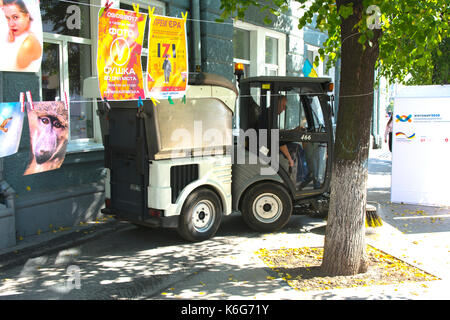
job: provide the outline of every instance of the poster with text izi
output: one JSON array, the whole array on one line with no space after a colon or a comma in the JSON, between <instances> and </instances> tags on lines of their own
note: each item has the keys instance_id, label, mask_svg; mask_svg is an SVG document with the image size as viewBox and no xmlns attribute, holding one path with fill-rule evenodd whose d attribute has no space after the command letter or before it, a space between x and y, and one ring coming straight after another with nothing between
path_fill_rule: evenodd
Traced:
<instances>
[{"instance_id":1,"label":"poster with text izi","mask_svg":"<svg viewBox=\"0 0 450 320\"><path fill-rule=\"evenodd\" d=\"M177 18L155 15L150 15L149 46L148 64L147 67L148 73L146 81L149 96L159 99L176 98L183 98L186 92L188 80L188 56L186 30L186 23L187 13L181 18Z\"/></svg>"},{"instance_id":2,"label":"poster with text izi","mask_svg":"<svg viewBox=\"0 0 450 320\"><path fill-rule=\"evenodd\" d=\"M111 100L136 100L145 98L143 77L141 60L141 56L146 20L148 15L132 11L113 9L99 11L98 30L98 40L97 67L100 92L102 97Z\"/></svg>"}]
</instances>

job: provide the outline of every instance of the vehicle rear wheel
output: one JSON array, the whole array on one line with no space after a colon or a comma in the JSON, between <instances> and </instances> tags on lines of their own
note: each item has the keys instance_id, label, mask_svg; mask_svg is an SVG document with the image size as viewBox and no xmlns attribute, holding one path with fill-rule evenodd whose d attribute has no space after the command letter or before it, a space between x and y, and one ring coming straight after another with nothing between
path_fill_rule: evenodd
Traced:
<instances>
[{"instance_id":1,"label":"vehicle rear wheel","mask_svg":"<svg viewBox=\"0 0 450 320\"><path fill-rule=\"evenodd\" d=\"M251 187L245 194L242 200L241 210L244 221L249 227L257 231L264 232L269 232L276 231L284 227L289 220L292 214L292 200L286 189L279 185L274 183L266 182Z\"/></svg>"},{"instance_id":2,"label":"vehicle rear wheel","mask_svg":"<svg viewBox=\"0 0 450 320\"><path fill-rule=\"evenodd\" d=\"M218 229L222 218L222 207L220 199L215 192L209 189L199 189L190 194L184 203L180 217L180 221L177 230L180 236L186 240L193 242L196 242L206 240L214 236Z\"/></svg>"},{"instance_id":3,"label":"vehicle rear wheel","mask_svg":"<svg viewBox=\"0 0 450 320\"><path fill-rule=\"evenodd\" d=\"M329 205L329 198L321 197L323 198L315 199L311 202L312 211L310 211L309 216L316 218L326 219L328 217Z\"/></svg>"}]
</instances>

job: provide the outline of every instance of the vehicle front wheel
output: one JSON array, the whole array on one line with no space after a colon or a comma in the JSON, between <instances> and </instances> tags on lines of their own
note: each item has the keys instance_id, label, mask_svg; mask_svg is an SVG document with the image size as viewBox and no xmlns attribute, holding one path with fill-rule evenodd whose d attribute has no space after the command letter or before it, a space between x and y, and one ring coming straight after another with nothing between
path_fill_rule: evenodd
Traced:
<instances>
[{"instance_id":1,"label":"vehicle front wheel","mask_svg":"<svg viewBox=\"0 0 450 320\"><path fill-rule=\"evenodd\" d=\"M274 183L266 182L251 187L245 194L242 200L241 207L242 216L246 224L251 228L257 231L264 232L271 232L276 231L284 227L289 220L292 214L292 200L286 189L279 185Z\"/></svg>"},{"instance_id":2,"label":"vehicle front wheel","mask_svg":"<svg viewBox=\"0 0 450 320\"><path fill-rule=\"evenodd\" d=\"M220 198L218 197L216 193L209 189L199 189L190 194L186 200L183 206L177 231L181 237L188 241L195 242L206 240L214 236L218 229L222 218L222 207Z\"/></svg>"}]
</instances>

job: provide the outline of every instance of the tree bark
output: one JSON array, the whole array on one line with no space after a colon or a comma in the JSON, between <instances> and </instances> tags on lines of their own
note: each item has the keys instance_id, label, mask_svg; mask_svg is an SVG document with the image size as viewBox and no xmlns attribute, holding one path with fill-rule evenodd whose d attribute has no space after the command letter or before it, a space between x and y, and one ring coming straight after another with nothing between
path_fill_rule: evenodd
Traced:
<instances>
[{"instance_id":1,"label":"tree bark","mask_svg":"<svg viewBox=\"0 0 450 320\"><path fill-rule=\"evenodd\" d=\"M375 63L378 57L378 43L379 31L377 31L370 47L366 42L366 49L358 42L359 35L355 25L362 19L364 7L361 1L350 1L337 1L338 8L343 4L353 3L353 14L341 23L341 78L340 93L332 176L331 195L325 240L322 270L331 276L336 275L351 275L367 272L367 261L365 249L365 216L366 194L368 171L368 159L371 117L372 117Z\"/></svg>"}]
</instances>

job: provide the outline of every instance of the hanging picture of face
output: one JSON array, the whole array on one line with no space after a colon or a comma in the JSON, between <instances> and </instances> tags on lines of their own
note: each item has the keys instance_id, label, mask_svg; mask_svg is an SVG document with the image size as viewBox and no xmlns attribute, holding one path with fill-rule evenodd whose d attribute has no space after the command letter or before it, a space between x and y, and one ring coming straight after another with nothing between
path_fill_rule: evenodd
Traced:
<instances>
[{"instance_id":1,"label":"hanging picture of face","mask_svg":"<svg viewBox=\"0 0 450 320\"><path fill-rule=\"evenodd\" d=\"M40 11L39 0L0 0L0 49L0 71L33 72L39 72L42 58L43 46L43 38L42 23Z\"/></svg>"},{"instance_id":2,"label":"hanging picture of face","mask_svg":"<svg viewBox=\"0 0 450 320\"><path fill-rule=\"evenodd\" d=\"M20 142L22 131L24 114L21 110L20 103L0 103L0 157L5 157L13 154L17 152Z\"/></svg>"},{"instance_id":3,"label":"hanging picture of face","mask_svg":"<svg viewBox=\"0 0 450 320\"><path fill-rule=\"evenodd\" d=\"M64 102L58 101L50 102L35 102L33 111L29 102L27 105L30 134L30 146L31 144L30 160L24 175L33 174L46 171L58 169L65 159L69 131L68 122L68 110L66 110Z\"/></svg>"}]
</instances>

